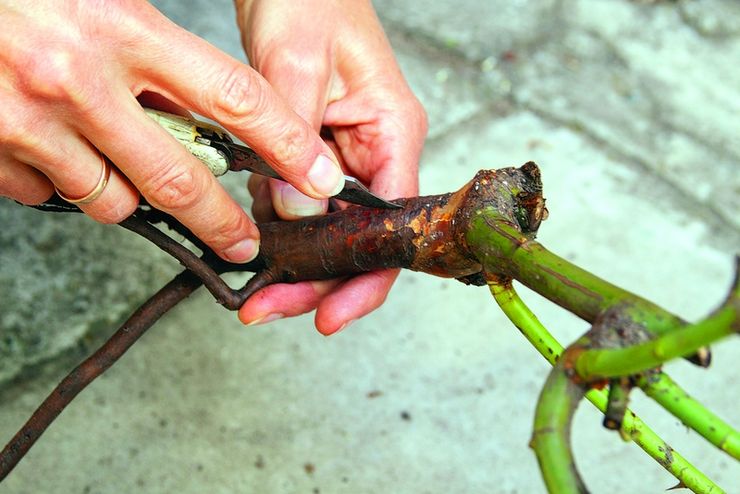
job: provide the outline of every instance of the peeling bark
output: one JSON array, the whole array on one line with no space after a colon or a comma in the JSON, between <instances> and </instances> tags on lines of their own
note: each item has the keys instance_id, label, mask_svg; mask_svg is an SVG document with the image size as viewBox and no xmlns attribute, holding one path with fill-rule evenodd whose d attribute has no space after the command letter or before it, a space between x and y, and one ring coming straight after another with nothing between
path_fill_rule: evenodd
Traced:
<instances>
[{"instance_id":1,"label":"peeling bark","mask_svg":"<svg viewBox=\"0 0 740 494\"><path fill-rule=\"evenodd\" d=\"M539 171L536 164L529 162L521 167L479 171L474 178L455 193L394 200L404 208L397 210L371 209L355 206L328 215L289 222L260 223L261 242L260 254L256 261L259 273L267 273L272 282L290 282L327 279L387 268L405 268L447 278L470 280L482 271L482 266L473 252L467 247L465 236L470 226L470 220L481 209L493 207L519 230L533 236L546 214Z\"/></svg>"}]
</instances>

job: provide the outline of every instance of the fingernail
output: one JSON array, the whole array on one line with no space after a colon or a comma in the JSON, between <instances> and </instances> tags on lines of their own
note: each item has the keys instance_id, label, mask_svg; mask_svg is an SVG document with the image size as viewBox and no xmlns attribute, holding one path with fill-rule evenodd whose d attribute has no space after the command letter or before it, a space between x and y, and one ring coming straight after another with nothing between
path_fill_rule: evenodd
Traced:
<instances>
[{"instance_id":1,"label":"fingernail","mask_svg":"<svg viewBox=\"0 0 740 494\"><path fill-rule=\"evenodd\" d=\"M254 259L257 255L259 251L259 242L253 239L245 239L224 250L224 257L231 262L236 263L245 263Z\"/></svg>"},{"instance_id":2,"label":"fingernail","mask_svg":"<svg viewBox=\"0 0 740 494\"><path fill-rule=\"evenodd\" d=\"M345 322L345 323L341 326L333 333L331 334L335 334L338 333L342 331L351 325L357 320L355 319Z\"/></svg>"},{"instance_id":3,"label":"fingernail","mask_svg":"<svg viewBox=\"0 0 740 494\"><path fill-rule=\"evenodd\" d=\"M314 190L319 193L328 196L333 196L339 193L342 189L344 185L343 174L339 166L326 156L321 153L316 159L309 171L307 176L310 183Z\"/></svg>"},{"instance_id":4,"label":"fingernail","mask_svg":"<svg viewBox=\"0 0 740 494\"><path fill-rule=\"evenodd\" d=\"M270 322L281 319L285 317L285 315L281 313L272 313L256 319L246 324L246 326L252 326L269 323Z\"/></svg>"},{"instance_id":5,"label":"fingernail","mask_svg":"<svg viewBox=\"0 0 740 494\"><path fill-rule=\"evenodd\" d=\"M281 188L279 196L280 206L284 212L290 215L299 217L317 215L322 214L326 209L326 200L318 200L307 196L290 185L287 184Z\"/></svg>"}]
</instances>

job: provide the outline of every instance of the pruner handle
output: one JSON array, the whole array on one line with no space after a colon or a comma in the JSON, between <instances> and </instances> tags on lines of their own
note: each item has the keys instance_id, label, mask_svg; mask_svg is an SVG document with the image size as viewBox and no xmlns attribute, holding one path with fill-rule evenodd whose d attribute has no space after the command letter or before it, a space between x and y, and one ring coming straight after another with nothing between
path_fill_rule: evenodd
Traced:
<instances>
[{"instance_id":1,"label":"pruner handle","mask_svg":"<svg viewBox=\"0 0 740 494\"><path fill-rule=\"evenodd\" d=\"M231 159L219 146L214 146L214 142L232 142L231 137L221 128L201 121L148 108L144 108L144 112L184 146L190 153L204 163L215 176L221 176L229 170Z\"/></svg>"}]
</instances>

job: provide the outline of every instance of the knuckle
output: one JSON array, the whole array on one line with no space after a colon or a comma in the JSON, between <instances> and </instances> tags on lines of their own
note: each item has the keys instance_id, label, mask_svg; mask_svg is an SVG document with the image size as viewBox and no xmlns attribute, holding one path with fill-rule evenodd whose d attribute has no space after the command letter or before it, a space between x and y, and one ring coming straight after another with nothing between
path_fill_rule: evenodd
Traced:
<instances>
[{"instance_id":1,"label":"knuckle","mask_svg":"<svg viewBox=\"0 0 740 494\"><path fill-rule=\"evenodd\" d=\"M201 198L206 187L206 182L202 174L194 167L183 166L182 164L173 162L157 168L157 172L147 180L143 192L153 206L164 211L172 211L187 210L193 208Z\"/></svg>"},{"instance_id":2,"label":"knuckle","mask_svg":"<svg viewBox=\"0 0 740 494\"><path fill-rule=\"evenodd\" d=\"M429 121L427 112L420 102L414 97L414 106L415 110L412 110L414 115L416 116L417 125L423 135L427 135L429 128Z\"/></svg>"},{"instance_id":3,"label":"knuckle","mask_svg":"<svg viewBox=\"0 0 740 494\"><path fill-rule=\"evenodd\" d=\"M0 106L0 145L3 151L11 151L21 148L29 147L35 139L35 136L40 133L39 123L42 119L43 115L34 108L29 105L24 105L21 99L10 98L3 94Z\"/></svg>"},{"instance_id":4,"label":"knuckle","mask_svg":"<svg viewBox=\"0 0 740 494\"><path fill-rule=\"evenodd\" d=\"M235 239L241 238L243 236L243 232L247 229L249 225L247 217L245 214L232 214L223 219L216 227L213 231L213 235L214 235L212 243L224 248L231 245Z\"/></svg>"},{"instance_id":5,"label":"knuckle","mask_svg":"<svg viewBox=\"0 0 740 494\"><path fill-rule=\"evenodd\" d=\"M415 96L411 95L397 101L396 105L393 110L389 112L389 123L396 129L402 129L405 136L412 140L422 139L427 135L429 127L427 112Z\"/></svg>"},{"instance_id":6,"label":"knuckle","mask_svg":"<svg viewBox=\"0 0 740 494\"><path fill-rule=\"evenodd\" d=\"M283 128L277 133L277 137L271 146L270 152L275 162L288 166L296 164L303 158L306 153L312 151L312 147L307 145L310 140L309 132L311 131L308 125L290 125Z\"/></svg>"},{"instance_id":7,"label":"knuckle","mask_svg":"<svg viewBox=\"0 0 740 494\"><path fill-rule=\"evenodd\" d=\"M426 110L417 98L411 93L410 97L406 98L403 112L405 115L405 120L412 125L412 128L418 129L424 135L426 135L428 128L428 116Z\"/></svg>"},{"instance_id":8,"label":"knuckle","mask_svg":"<svg viewBox=\"0 0 740 494\"><path fill-rule=\"evenodd\" d=\"M330 65L329 63L330 57L325 55L321 50L316 50L309 43L301 48L285 50L284 49L274 50L263 60L260 68L260 72L266 75L268 80L272 80L270 75L278 75L283 74L294 80L311 80L325 74L329 73Z\"/></svg>"},{"instance_id":9,"label":"knuckle","mask_svg":"<svg viewBox=\"0 0 740 494\"><path fill-rule=\"evenodd\" d=\"M28 140L29 133L27 128L23 121L16 120L14 121L12 117L5 117L4 115L0 115L0 145L4 149L8 150L15 149L23 145L24 142Z\"/></svg>"},{"instance_id":10,"label":"knuckle","mask_svg":"<svg viewBox=\"0 0 740 494\"><path fill-rule=\"evenodd\" d=\"M246 119L250 119L262 113L267 108L267 97L269 89L266 87L266 83L247 66L237 65L216 76L216 82L215 89L207 99L206 107L211 109L214 117L225 124L232 122L242 123Z\"/></svg>"},{"instance_id":11,"label":"knuckle","mask_svg":"<svg viewBox=\"0 0 740 494\"><path fill-rule=\"evenodd\" d=\"M20 84L23 91L33 98L55 102L70 102L79 104L85 101L85 88L90 85L81 80L81 76L84 72L81 61L81 53L63 46L58 47L47 47L46 49L19 56L19 68Z\"/></svg>"}]
</instances>

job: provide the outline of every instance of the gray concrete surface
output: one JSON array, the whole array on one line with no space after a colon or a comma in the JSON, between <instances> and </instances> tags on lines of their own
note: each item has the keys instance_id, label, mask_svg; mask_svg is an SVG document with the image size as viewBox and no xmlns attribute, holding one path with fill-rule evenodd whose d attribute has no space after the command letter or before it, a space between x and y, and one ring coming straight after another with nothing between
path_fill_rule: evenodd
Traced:
<instances>
[{"instance_id":1,"label":"gray concrete surface","mask_svg":"<svg viewBox=\"0 0 740 494\"><path fill-rule=\"evenodd\" d=\"M0 199L0 356L0 387L25 372L34 372L33 367L64 354L89 350L88 339L121 322L131 311L132 307L146 300L162 283L162 276L170 276L178 270L167 263L165 256L152 249L146 254L151 261L159 258L160 264L142 263L141 250L145 243L119 228L103 228L81 215L54 215L25 208L5 199Z\"/></svg>"},{"instance_id":2,"label":"gray concrete surface","mask_svg":"<svg viewBox=\"0 0 740 494\"><path fill-rule=\"evenodd\" d=\"M0 489L0 493L224 492L287 493L527 493L544 492L528 443L535 400L548 368L499 312L484 289L404 272L385 305L338 335L325 339L312 330L311 315L247 330L202 292L168 315L111 370L75 400ZM740 244L740 143L738 139L740 100L740 10L734 1L639 2L616 0L556 0L419 2L381 0L376 5L409 81L429 112L431 128L421 167L422 193L444 192L460 186L480 168L518 165L532 158L542 166L550 219L542 225L540 238L549 248L597 274L653 300L688 319L700 318L721 299L731 279L732 257ZM634 446L601 429L598 415L584 404L573 427L578 464L594 492L659 493L676 482ZM736 426L740 423L736 381L740 342L733 340L716 345L712 369L698 370L681 361L667 367L686 389ZM636 392L634 408L680 452L730 492L740 490L740 465L711 448ZM186 10L179 2L161 0L155 3L177 22L242 59L229 1L199 1ZM0 437L9 438L66 370L53 362L32 378L0 390ZM526 299L555 334L566 343L586 329L584 323L526 291ZM167 269L146 245L132 243L130 255L164 282ZM102 265L125 272L131 260L117 256ZM48 332L72 323L51 313ZM51 284L68 291L65 272ZM230 179L229 186L246 202L241 185ZM3 248L3 264L13 260L10 246ZM4 317L18 310L3 304Z\"/></svg>"}]
</instances>

